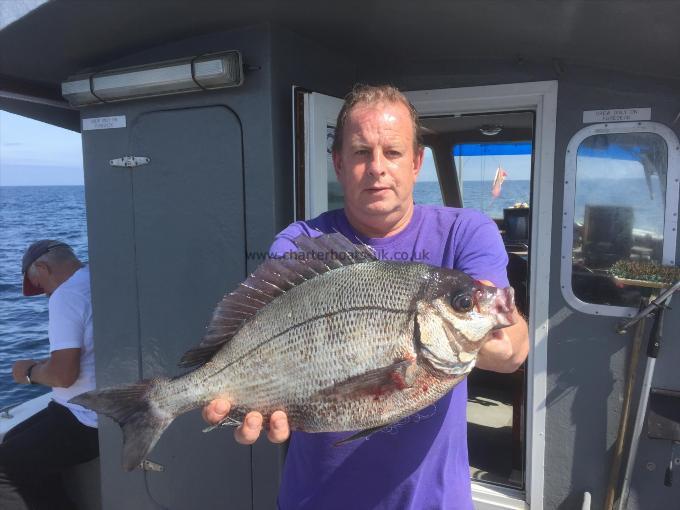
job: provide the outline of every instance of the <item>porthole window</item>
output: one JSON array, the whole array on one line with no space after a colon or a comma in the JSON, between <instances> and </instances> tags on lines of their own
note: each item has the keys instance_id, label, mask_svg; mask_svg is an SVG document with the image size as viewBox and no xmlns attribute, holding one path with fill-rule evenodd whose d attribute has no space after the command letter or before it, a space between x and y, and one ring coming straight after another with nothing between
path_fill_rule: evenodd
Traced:
<instances>
[{"instance_id":1,"label":"porthole window","mask_svg":"<svg viewBox=\"0 0 680 510\"><path fill-rule=\"evenodd\" d=\"M564 297L572 307L588 313L618 316L630 315L638 306L645 289L619 280L609 272L618 260L632 260L668 264L674 264L678 211L678 139L671 130L660 124L649 122L592 125L581 130L571 140L567 150L565 170L561 285Z\"/></svg>"}]
</instances>

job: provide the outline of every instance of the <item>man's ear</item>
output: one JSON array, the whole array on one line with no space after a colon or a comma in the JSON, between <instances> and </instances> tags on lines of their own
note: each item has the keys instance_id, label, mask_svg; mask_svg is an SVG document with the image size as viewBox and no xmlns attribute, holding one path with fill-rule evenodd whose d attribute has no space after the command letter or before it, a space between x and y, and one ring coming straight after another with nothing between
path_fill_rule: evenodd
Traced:
<instances>
[{"instance_id":1,"label":"man's ear","mask_svg":"<svg viewBox=\"0 0 680 510\"><path fill-rule=\"evenodd\" d=\"M340 155L338 151L333 150L332 153L332 157L334 169L337 178L340 180L341 171L342 165L342 160Z\"/></svg>"},{"instance_id":2,"label":"man's ear","mask_svg":"<svg viewBox=\"0 0 680 510\"><path fill-rule=\"evenodd\" d=\"M417 151L415 151L414 156L414 177L418 175L422 167L424 159L424 147L419 147Z\"/></svg>"},{"instance_id":3,"label":"man's ear","mask_svg":"<svg viewBox=\"0 0 680 510\"><path fill-rule=\"evenodd\" d=\"M36 270L41 269L43 270L49 274L51 273L51 269L47 263L42 261L36 261L34 264Z\"/></svg>"}]
</instances>

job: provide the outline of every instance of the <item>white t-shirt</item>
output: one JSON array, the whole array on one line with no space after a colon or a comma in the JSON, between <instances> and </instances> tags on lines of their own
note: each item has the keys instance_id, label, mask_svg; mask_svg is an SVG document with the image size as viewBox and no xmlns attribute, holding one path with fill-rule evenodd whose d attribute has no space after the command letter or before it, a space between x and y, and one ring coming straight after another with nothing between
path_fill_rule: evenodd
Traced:
<instances>
[{"instance_id":1,"label":"white t-shirt","mask_svg":"<svg viewBox=\"0 0 680 510\"><path fill-rule=\"evenodd\" d=\"M56 402L67 407L82 424L92 427L97 427L97 417L96 413L77 405L68 403L70 399L82 393L95 389L94 356L92 314L89 267L84 267L78 270L55 290L49 299L49 321L48 332L50 347L50 352L71 348L80 348L80 374L74 384L66 388L53 387L53 397Z\"/></svg>"}]
</instances>

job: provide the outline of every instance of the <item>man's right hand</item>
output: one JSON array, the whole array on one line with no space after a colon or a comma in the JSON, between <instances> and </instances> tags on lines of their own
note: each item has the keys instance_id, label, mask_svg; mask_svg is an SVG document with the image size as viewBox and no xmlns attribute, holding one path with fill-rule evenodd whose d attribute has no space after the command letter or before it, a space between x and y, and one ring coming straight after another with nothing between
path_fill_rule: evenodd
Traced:
<instances>
[{"instance_id":1,"label":"man's right hand","mask_svg":"<svg viewBox=\"0 0 680 510\"><path fill-rule=\"evenodd\" d=\"M250 412L245 416L243 424L235 429L234 436L237 442L241 444L248 445L253 444L258 438L262 429L263 419L262 415L258 412ZM270 418L267 434L268 439L274 443L281 443L286 441L290 435L290 430L286 414L282 411L275 411ZM227 416L230 410L230 405L228 401L221 399L215 399L203 408L202 415L205 421L212 425L216 425Z\"/></svg>"}]
</instances>

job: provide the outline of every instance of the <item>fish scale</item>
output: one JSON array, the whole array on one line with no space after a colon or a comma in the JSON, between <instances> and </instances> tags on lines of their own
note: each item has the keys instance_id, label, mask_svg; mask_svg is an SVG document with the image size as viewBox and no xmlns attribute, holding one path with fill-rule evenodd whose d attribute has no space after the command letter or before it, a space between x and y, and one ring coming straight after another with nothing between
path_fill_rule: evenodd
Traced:
<instances>
[{"instance_id":1,"label":"fish scale","mask_svg":"<svg viewBox=\"0 0 680 510\"><path fill-rule=\"evenodd\" d=\"M124 429L123 466L129 470L137 466L176 416L221 397L231 402L230 422L240 422L249 411L261 412L266 422L275 410L285 411L291 428L308 432L331 432L364 430L360 435L394 423L430 405L456 385L473 367L477 352L490 330L512 324L512 290L484 286L461 272L422 264L378 261L366 246L356 246L337 233L314 238L298 238L295 242L301 251L315 256L268 261L218 304L202 342L183 356L182 366L202 365L177 379L157 379L117 388L97 390L75 397L74 402L112 417Z\"/></svg>"}]
</instances>

